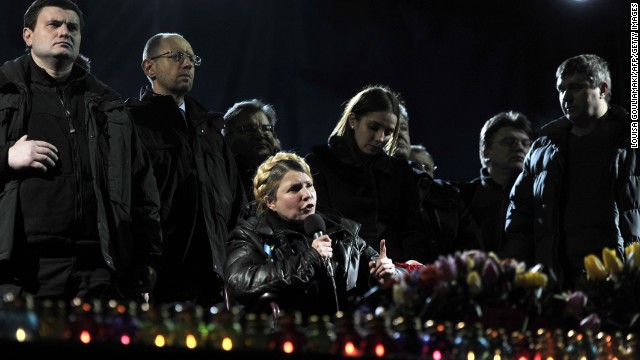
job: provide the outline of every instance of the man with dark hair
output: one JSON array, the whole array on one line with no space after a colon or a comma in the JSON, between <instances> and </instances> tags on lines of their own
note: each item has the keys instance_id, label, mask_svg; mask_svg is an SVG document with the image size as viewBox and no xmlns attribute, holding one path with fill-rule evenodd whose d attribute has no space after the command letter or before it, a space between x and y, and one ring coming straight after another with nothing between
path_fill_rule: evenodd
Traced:
<instances>
[{"instance_id":1,"label":"man with dark hair","mask_svg":"<svg viewBox=\"0 0 640 360\"><path fill-rule=\"evenodd\" d=\"M196 67L201 65L201 58L195 54L189 42L178 33L159 33L149 38L143 51L141 66L151 85L143 87L140 99L130 98L126 102L132 114L141 139L150 155L161 198L161 220L164 237L163 242L163 262L158 274L158 283L153 294L155 303L180 302L192 302L205 307L223 303L223 285L222 278L223 266L226 256L226 242L228 231L234 226L240 210L244 204L243 192L234 159L219 130L223 121L222 114L208 111L189 94L193 86Z\"/></svg>"},{"instance_id":2,"label":"man with dark hair","mask_svg":"<svg viewBox=\"0 0 640 360\"><path fill-rule=\"evenodd\" d=\"M238 102L229 108L224 116L225 123L223 133L234 155L247 199L253 201L253 178L259 165L270 156L282 149L275 130L277 119L275 111L272 106L257 99Z\"/></svg>"},{"instance_id":3,"label":"man with dark hair","mask_svg":"<svg viewBox=\"0 0 640 360\"><path fill-rule=\"evenodd\" d=\"M88 72L85 61L78 61L83 25L82 13L74 2L67 0L37 0L32 3L24 17L23 37L28 53L0 67L0 102L4 104L0 113L0 266L0 294L32 295L36 298L71 299L75 297L109 299L123 296L140 300L151 290L155 281L155 263L160 255L161 231L159 220L159 197L148 156L142 148L125 105L120 96Z\"/></svg>"},{"instance_id":4,"label":"man with dark hair","mask_svg":"<svg viewBox=\"0 0 640 360\"><path fill-rule=\"evenodd\" d=\"M533 133L530 121L524 114L514 111L500 112L487 120L481 130L479 138L479 153L482 166L479 177L468 182L455 184L460 188L462 196L476 223L482 230L483 245L486 251L500 252L504 245L504 228L506 212L509 202L509 194L515 180L522 170L524 159L532 143Z\"/></svg>"},{"instance_id":5,"label":"man with dark hair","mask_svg":"<svg viewBox=\"0 0 640 360\"><path fill-rule=\"evenodd\" d=\"M408 158L414 170L424 171L427 174L432 178L435 178L435 172L437 168L434 161L433 157L430 152L426 149L424 145L418 144L411 144L410 147L410 152Z\"/></svg>"},{"instance_id":6,"label":"man with dark hair","mask_svg":"<svg viewBox=\"0 0 640 360\"><path fill-rule=\"evenodd\" d=\"M556 285L564 289L572 289L575 283L581 280L584 272L584 256L591 254L601 254L603 247L616 249L620 258L624 253L624 246L640 240L640 191L638 183L638 149L631 148L630 133L631 118L624 108L609 103L611 92L611 79L607 63L597 55L581 55L565 60L556 71L556 87L564 116L544 126L524 162L524 167L513 188L506 223L507 240L504 255L526 261L530 265L541 263L555 275Z\"/></svg>"}]
</instances>

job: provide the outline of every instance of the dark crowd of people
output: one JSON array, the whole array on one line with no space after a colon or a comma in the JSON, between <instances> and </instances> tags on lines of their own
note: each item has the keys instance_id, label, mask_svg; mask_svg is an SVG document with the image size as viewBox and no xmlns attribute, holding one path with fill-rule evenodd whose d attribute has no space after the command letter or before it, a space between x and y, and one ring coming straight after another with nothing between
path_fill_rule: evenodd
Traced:
<instances>
[{"instance_id":1,"label":"dark crowd of people","mask_svg":"<svg viewBox=\"0 0 640 360\"><path fill-rule=\"evenodd\" d=\"M385 85L366 85L347 102L326 143L315 145L307 155L287 151L276 135L276 109L261 99L240 100L223 113L211 112L190 95L201 60L187 39L176 33L160 33L150 37L142 50L141 70L150 83L141 87L140 96L126 100L90 72L88 59L79 53L84 25L82 10L71 0L35 0L25 12L23 35L27 53L0 66L0 294L30 295L37 299L126 299L155 304L186 302L208 307L233 302L252 310L261 307L267 294L284 309L327 314L353 309L357 298L376 285L394 282L407 270L398 263L425 264L457 251L480 249L546 268L556 289L569 289L584 276L583 257L609 246L622 256L626 245L640 240L640 174L637 149L631 147L629 114L624 108L610 103L612 84L607 62L597 55L583 54L566 59L556 70L556 90L564 116L536 130L525 114L510 109L487 120L479 135L480 177L465 182L437 178L435 161L424 145L410 143L409 112L400 95Z\"/></svg>"}]
</instances>

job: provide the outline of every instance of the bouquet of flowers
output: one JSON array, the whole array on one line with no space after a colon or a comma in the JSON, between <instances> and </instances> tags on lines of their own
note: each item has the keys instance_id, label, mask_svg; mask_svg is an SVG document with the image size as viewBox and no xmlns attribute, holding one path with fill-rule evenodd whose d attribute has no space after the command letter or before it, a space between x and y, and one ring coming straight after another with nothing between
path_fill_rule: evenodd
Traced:
<instances>
[{"instance_id":1,"label":"bouquet of flowers","mask_svg":"<svg viewBox=\"0 0 640 360\"><path fill-rule=\"evenodd\" d=\"M583 313L590 314L581 322L586 323L591 322L595 331L601 325L609 330L640 330L640 243L632 243L625 248L623 259L620 258L615 250L607 248L602 249L602 260L594 254L589 255L584 258L584 264L586 272L586 279L576 285L577 292L582 292L585 296Z\"/></svg>"},{"instance_id":2,"label":"bouquet of flowers","mask_svg":"<svg viewBox=\"0 0 640 360\"><path fill-rule=\"evenodd\" d=\"M526 329L531 318L541 313L541 307L545 297L544 289L547 283L547 276L540 265L527 269L524 263L511 259L500 260L494 253L475 250L471 250L440 257L432 264L408 267L409 273L392 287L392 301L395 311L417 316L424 320L451 321L482 321L486 326L503 327L512 330Z\"/></svg>"}]
</instances>

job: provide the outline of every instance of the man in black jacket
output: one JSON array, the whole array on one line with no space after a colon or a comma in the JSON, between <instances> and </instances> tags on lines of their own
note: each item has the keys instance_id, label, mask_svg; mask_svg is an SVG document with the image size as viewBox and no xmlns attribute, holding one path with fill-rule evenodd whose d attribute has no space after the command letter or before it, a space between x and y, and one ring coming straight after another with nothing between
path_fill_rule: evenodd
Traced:
<instances>
[{"instance_id":1,"label":"man in black jacket","mask_svg":"<svg viewBox=\"0 0 640 360\"><path fill-rule=\"evenodd\" d=\"M482 167L480 171L480 177L467 182L455 184L460 190L465 203L472 215L476 223L482 229L482 241L485 250L499 253L504 248L505 234L504 230L506 213L509 203L509 194L516 179L522 170L525 157L530 148L534 135L530 121L524 114L514 111L499 112L484 123L479 138L479 153Z\"/></svg>"},{"instance_id":2,"label":"man in black jacket","mask_svg":"<svg viewBox=\"0 0 640 360\"><path fill-rule=\"evenodd\" d=\"M161 220L163 232L163 263L159 271L158 283L153 294L156 302L190 301L207 307L222 302L222 278L223 264L226 257L226 241L228 230L234 226L239 212L244 204L244 197L233 156L219 130L223 123L222 114L209 112L188 94L192 88L196 69L202 61L194 52L188 41L176 33L160 33L149 38L143 52L142 69L151 83L151 88L143 87L140 99L128 99L127 104L132 114L141 138L151 157L161 199Z\"/></svg>"},{"instance_id":3,"label":"man in black jacket","mask_svg":"<svg viewBox=\"0 0 640 360\"><path fill-rule=\"evenodd\" d=\"M277 119L276 113L272 105L263 102L257 99L252 99L235 103L232 107L228 109L224 116L225 125L222 131L234 155L247 200L253 201L253 180L256 170L260 164L270 156L281 150L281 146L275 130Z\"/></svg>"},{"instance_id":4,"label":"man in black jacket","mask_svg":"<svg viewBox=\"0 0 640 360\"><path fill-rule=\"evenodd\" d=\"M0 67L0 293L32 294L36 299L47 298L69 300L75 297L109 299L124 296L141 300L151 289L155 280L155 263L160 254L161 232L159 217L159 197L148 156L144 153L123 100L113 91L88 72L87 64L79 54L81 34L84 27L82 13L74 2L67 0L36 0L25 13L23 35L29 53Z\"/></svg>"},{"instance_id":5,"label":"man in black jacket","mask_svg":"<svg viewBox=\"0 0 640 360\"><path fill-rule=\"evenodd\" d=\"M527 261L528 265L543 264L556 275L560 287L571 289L584 274L584 256L591 254L601 254L604 246L617 250L619 257L623 258L624 246L640 240L640 190L638 186L638 149L631 146L630 135L631 123L629 114L622 108L609 104L611 93L611 78L607 63L597 55L581 55L565 60L556 71L556 86L564 116L548 124L541 129L540 137L534 142L525 160L523 171L516 181L511 196L511 203L507 213L505 255Z\"/></svg>"}]
</instances>

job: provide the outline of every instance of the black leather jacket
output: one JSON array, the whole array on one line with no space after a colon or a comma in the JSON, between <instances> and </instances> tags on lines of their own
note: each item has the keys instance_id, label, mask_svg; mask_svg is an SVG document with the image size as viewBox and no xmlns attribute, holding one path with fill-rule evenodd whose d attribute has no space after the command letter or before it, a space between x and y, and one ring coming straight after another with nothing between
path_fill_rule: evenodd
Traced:
<instances>
[{"instance_id":1,"label":"black leather jacket","mask_svg":"<svg viewBox=\"0 0 640 360\"><path fill-rule=\"evenodd\" d=\"M284 310L299 310L306 316L313 314L333 314L336 310L334 294L323 260L317 251L311 247L312 238L305 236L301 223L286 222L275 213L268 210L260 215L256 215L253 202L247 208L235 229L229 235L229 252L225 265L224 278L231 295L244 306L253 307L261 295L268 292L276 295L279 307ZM355 297L369 290L374 283L369 274L368 262L378 260L378 252L366 244L364 240L358 236L360 225L342 217L319 214L324 217L327 228L326 232L333 241L333 255L332 262L340 310L348 310L355 306Z\"/></svg>"}]
</instances>

